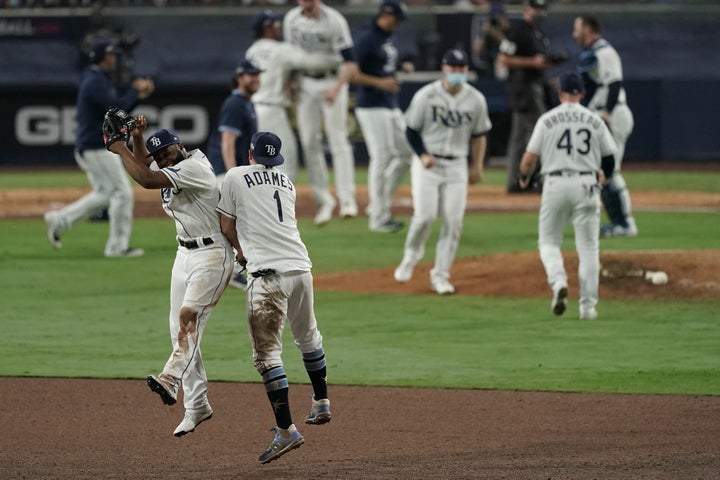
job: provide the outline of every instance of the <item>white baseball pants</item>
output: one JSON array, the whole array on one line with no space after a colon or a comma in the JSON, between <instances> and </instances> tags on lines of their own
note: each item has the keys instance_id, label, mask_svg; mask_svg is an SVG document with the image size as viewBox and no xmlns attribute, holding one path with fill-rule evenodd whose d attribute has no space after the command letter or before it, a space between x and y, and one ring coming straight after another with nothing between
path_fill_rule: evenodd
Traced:
<instances>
[{"instance_id":1,"label":"white baseball pants","mask_svg":"<svg viewBox=\"0 0 720 480\"><path fill-rule=\"evenodd\" d=\"M297 107L297 125L314 199L319 204L326 204L332 202L328 184L328 172L322 145L322 127L323 123L332 159L335 178L337 196L341 205L356 205L354 174L354 158L348 138L347 124L348 108L348 85L344 86L332 104L324 100L324 92L335 84L336 78L315 79L304 76L299 80L300 92Z\"/></svg>"},{"instance_id":2,"label":"white baseball pants","mask_svg":"<svg viewBox=\"0 0 720 480\"><path fill-rule=\"evenodd\" d=\"M292 271L255 278L249 275L247 293L247 317L255 367L261 375L269 369L283 365L282 356L282 338L286 317L290 326L296 346L303 353L310 353L322 348L322 336L318 330L314 309L313 281L311 271Z\"/></svg>"},{"instance_id":3,"label":"white baseball pants","mask_svg":"<svg viewBox=\"0 0 720 480\"><path fill-rule=\"evenodd\" d=\"M632 215L632 208L630 196L626 183L621 173L621 166L627 141L634 127L634 118L632 113L627 105L619 105L614 108L610 118L610 127L612 135L617 147L615 158L615 170L610 180L619 193L623 212L632 229L637 229L635 221Z\"/></svg>"},{"instance_id":4,"label":"white baseball pants","mask_svg":"<svg viewBox=\"0 0 720 480\"><path fill-rule=\"evenodd\" d=\"M560 286L567 286L567 276L561 251L561 246L567 222L572 221L575 237L575 244L579 259L578 275L579 279L579 303L581 309L594 308L598 301L599 275L599 258L600 188L594 175L574 175L572 176L546 176L544 180L539 217L539 239L538 244L540 257L546 272L549 285L554 289Z\"/></svg>"},{"instance_id":5,"label":"white baseball pants","mask_svg":"<svg viewBox=\"0 0 720 480\"><path fill-rule=\"evenodd\" d=\"M406 126L404 118L400 109L376 108L355 108L355 115L361 127L369 155L368 182L369 206L368 204L369 226L371 230L379 228L391 219L391 207L393 194L410 166L412 161L413 153L406 139L405 132Z\"/></svg>"},{"instance_id":6,"label":"white baseball pants","mask_svg":"<svg viewBox=\"0 0 720 480\"><path fill-rule=\"evenodd\" d=\"M85 173L92 188L91 192L65 207L57 212L58 225L61 231L69 228L78 222L103 209L108 207L109 223L109 234L104 251L105 255L118 254L129 248L129 239L132 231L133 211L133 193L127 173L120 157L104 149L86 150L81 154L76 149L75 154L76 162Z\"/></svg>"},{"instance_id":7,"label":"white baseball pants","mask_svg":"<svg viewBox=\"0 0 720 480\"><path fill-rule=\"evenodd\" d=\"M277 167L293 181L297 178L298 168L299 163L297 139L289 121L286 109L283 105L255 104L255 108L258 126L258 131L268 131L277 135L280 139L282 143L281 152L285 160L283 164Z\"/></svg>"},{"instance_id":8,"label":"white baseball pants","mask_svg":"<svg viewBox=\"0 0 720 480\"><path fill-rule=\"evenodd\" d=\"M228 283L233 270L234 255L230 245L221 234L213 237L215 244L191 250L182 247L178 248L172 270L170 297L169 327L173 351L162 372L182 379L184 405L186 410L198 410L207 405L207 377L201 354L200 345L202 335L212 310L219 300ZM185 308L197 312L197 319L194 324L184 325L181 319L181 311Z\"/></svg>"},{"instance_id":9,"label":"white baseball pants","mask_svg":"<svg viewBox=\"0 0 720 480\"><path fill-rule=\"evenodd\" d=\"M403 261L415 266L423 257L425 252L425 245L434 222L439 214L442 223L439 237L437 242L434 267L430 273L432 283L449 280L451 267L457 252L463 226L463 219L467 201L468 179L468 168L466 159L456 159L452 160L438 159L436 165L428 169L424 167L418 156L413 156L411 174L413 205L413 214L405 242Z\"/></svg>"}]
</instances>

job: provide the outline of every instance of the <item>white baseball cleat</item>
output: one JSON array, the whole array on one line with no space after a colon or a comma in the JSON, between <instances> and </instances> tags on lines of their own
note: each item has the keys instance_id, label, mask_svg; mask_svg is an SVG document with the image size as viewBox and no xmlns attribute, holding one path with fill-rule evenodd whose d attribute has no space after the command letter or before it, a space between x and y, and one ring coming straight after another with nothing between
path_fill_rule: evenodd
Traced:
<instances>
[{"instance_id":1,"label":"white baseball cleat","mask_svg":"<svg viewBox=\"0 0 720 480\"><path fill-rule=\"evenodd\" d=\"M567 306L567 302L568 290L567 286L562 286L554 290L553 299L552 298L551 308L553 312L556 316L561 316L565 311Z\"/></svg>"},{"instance_id":2,"label":"white baseball cleat","mask_svg":"<svg viewBox=\"0 0 720 480\"><path fill-rule=\"evenodd\" d=\"M342 201L340 206L339 213L340 217L345 218L352 218L358 216L358 206L354 200L349 200L345 201Z\"/></svg>"},{"instance_id":3,"label":"white baseball cleat","mask_svg":"<svg viewBox=\"0 0 720 480\"><path fill-rule=\"evenodd\" d=\"M450 295L455 293L455 287L446 280L432 281L432 288L440 295Z\"/></svg>"},{"instance_id":4,"label":"white baseball cleat","mask_svg":"<svg viewBox=\"0 0 720 480\"><path fill-rule=\"evenodd\" d=\"M324 225L331 220L333 211L336 205L335 199L330 198L319 206L318 211L314 219L314 223L318 226Z\"/></svg>"},{"instance_id":5,"label":"white baseball cleat","mask_svg":"<svg viewBox=\"0 0 720 480\"><path fill-rule=\"evenodd\" d=\"M597 319L598 315L598 314L595 308L582 308L581 306L580 310L580 314L579 315L581 320L593 320Z\"/></svg>"},{"instance_id":6,"label":"white baseball cleat","mask_svg":"<svg viewBox=\"0 0 720 480\"><path fill-rule=\"evenodd\" d=\"M106 252L105 255L106 258L127 258L140 257L144 255L144 250L141 248L134 248L130 247L126 249L118 252Z\"/></svg>"},{"instance_id":7,"label":"white baseball cleat","mask_svg":"<svg viewBox=\"0 0 720 480\"><path fill-rule=\"evenodd\" d=\"M60 249L62 246L60 238L60 231L57 220L57 213L50 211L45 213L43 217L46 225L47 231L47 235L48 239L52 246L56 249Z\"/></svg>"},{"instance_id":8,"label":"white baseball cleat","mask_svg":"<svg viewBox=\"0 0 720 480\"><path fill-rule=\"evenodd\" d=\"M213 411L209 404L204 407L204 408L192 411L186 411L186 412L182 421L177 427L173 433L173 436L180 437L188 433L193 432L196 427L203 422L212 418Z\"/></svg>"},{"instance_id":9,"label":"white baseball cleat","mask_svg":"<svg viewBox=\"0 0 720 480\"><path fill-rule=\"evenodd\" d=\"M412 277L413 273L414 265L408 261L403 260L399 266L395 269L394 273L394 277L397 282L401 283L405 283L409 282Z\"/></svg>"}]
</instances>

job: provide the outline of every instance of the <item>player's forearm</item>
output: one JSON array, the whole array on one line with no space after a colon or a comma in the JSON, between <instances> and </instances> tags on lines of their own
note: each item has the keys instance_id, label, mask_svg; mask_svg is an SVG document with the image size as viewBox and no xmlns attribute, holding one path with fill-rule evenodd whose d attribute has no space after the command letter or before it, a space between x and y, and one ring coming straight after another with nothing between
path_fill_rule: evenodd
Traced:
<instances>
[{"instance_id":1,"label":"player's forearm","mask_svg":"<svg viewBox=\"0 0 720 480\"><path fill-rule=\"evenodd\" d=\"M471 171L477 172L482 175L483 171L484 161L485 156L487 147L487 139L486 134L478 137L473 138L471 145L471 160L470 167Z\"/></svg>"},{"instance_id":2,"label":"player's forearm","mask_svg":"<svg viewBox=\"0 0 720 480\"><path fill-rule=\"evenodd\" d=\"M149 153L144 142L144 139L142 135L132 135L133 143L133 154L136 161L148 167L152 164L153 160L152 157L148 157Z\"/></svg>"},{"instance_id":3,"label":"player's forearm","mask_svg":"<svg viewBox=\"0 0 720 480\"><path fill-rule=\"evenodd\" d=\"M242 253L242 251L237 234L235 222L236 220L223 214L219 213L220 223L221 227L221 231L228 240L233 247L237 252Z\"/></svg>"},{"instance_id":4,"label":"player's forearm","mask_svg":"<svg viewBox=\"0 0 720 480\"><path fill-rule=\"evenodd\" d=\"M150 170L144 162L138 158L138 154L124 147L124 149L118 152L128 173L141 187L148 189L156 189L163 188L169 181L163 173Z\"/></svg>"},{"instance_id":5,"label":"player's forearm","mask_svg":"<svg viewBox=\"0 0 720 480\"><path fill-rule=\"evenodd\" d=\"M234 142L231 144L227 144L223 143L221 146L221 153L223 161L226 171L228 171L233 167L237 166L235 151L235 146Z\"/></svg>"},{"instance_id":6,"label":"player's forearm","mask_svg":"<svg viewBox=\"0 0 720 480\"><path fill-rule=\"evenodd\" d=\"M525 151L522 157L519 169L520 176L527 178L534 170L537 163L539 159L538 155L531 152Z\"/></svg>"}]
</instances>

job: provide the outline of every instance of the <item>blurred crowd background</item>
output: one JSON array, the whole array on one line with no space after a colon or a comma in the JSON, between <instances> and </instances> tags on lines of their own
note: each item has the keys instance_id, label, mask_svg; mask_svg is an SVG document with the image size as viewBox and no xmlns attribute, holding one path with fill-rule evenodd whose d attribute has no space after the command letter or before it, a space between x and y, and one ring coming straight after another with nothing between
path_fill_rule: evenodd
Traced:
<instances>
[{"instance_id":1,"label":"blurred crowd background","mask_svg":"<svg viewBox=\"0 0 720 480\"><path fill-rule=\"evenodd\" d=\"M1 0L0 7L6 8L34 8L91 7L100 5L112 7L129 7L133 6L154 7L237 6L262 6L275 7L290 6L296 4L295 0ZM554 0L554 4L626 4L630 3L635 4L716 4L718 0L634 0L630 1L624 0ZM469 8L480 7L488 2L485 0L407 0L407 4L411 5L442 6L455 6L461 8ZM367 6L380 4L380 0L329 0L324 3L333 6ZM520 5L523 0L505 0L506 5Z\"/></svg>"}]
</instances>

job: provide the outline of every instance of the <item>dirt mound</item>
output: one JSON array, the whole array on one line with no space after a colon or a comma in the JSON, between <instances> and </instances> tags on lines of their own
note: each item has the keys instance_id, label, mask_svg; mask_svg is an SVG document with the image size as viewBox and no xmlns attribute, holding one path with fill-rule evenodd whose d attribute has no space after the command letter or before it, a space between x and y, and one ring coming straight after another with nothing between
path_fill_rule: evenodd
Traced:
<instances>
[{"instance_id":1,"label":"dirt mound","mask_svg":"<svg viewBox=\"0 0 720 480\"><path fill-rule=\"evenodd\" d=\"M717 298L720 294L720 250L601 252L601 265L615 273L613 278L601 276L600 297L604 299L666 299ZM542 264L537 253L530 252L489 255L456 261L451 271L451 280L459 295L502 296L549 296L550 291ZM416 267L412 280L405 285L394 282L393 269L382 269L315 275L315 289L341 291L428 294L432 293L429 281L430 264L421 264ZM565 264L568 273L571 292L577 292L578 284L577 276L578 260L576 253L564 252ZM642 277L633 276L633 271L637 270L666 271L670 281L664 285L653 285Z\"/></svg>"}]
</instances>

